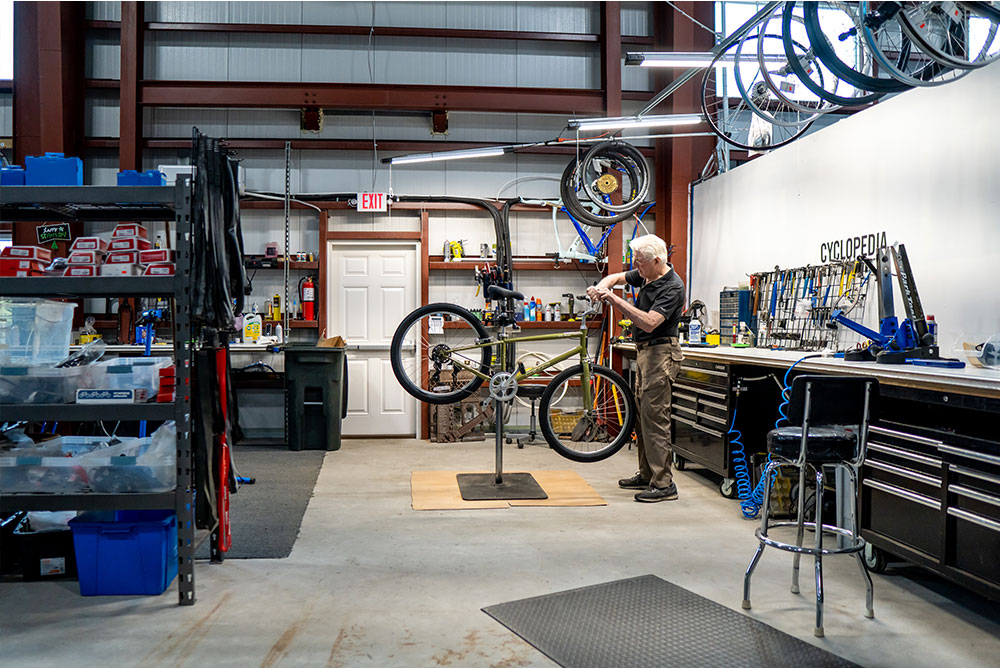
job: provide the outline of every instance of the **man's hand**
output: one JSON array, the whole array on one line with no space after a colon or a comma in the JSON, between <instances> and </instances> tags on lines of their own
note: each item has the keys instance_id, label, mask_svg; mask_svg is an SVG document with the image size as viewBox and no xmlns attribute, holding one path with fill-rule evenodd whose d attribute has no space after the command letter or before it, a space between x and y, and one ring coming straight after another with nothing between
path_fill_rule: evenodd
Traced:
<instances>
[{"instance_id":1,"label":"man's hand","mask_svg":"<svg viewBox=\"0 0 1000 668\"><path fill-rule=\"evenodd\" d=\"M599 301L605 303L611 303L611 299L613 295L611 290L609 289L596 286L591 286L587 288L587 294L590 299L594 301Z\"/></svg>"}]
</instances>

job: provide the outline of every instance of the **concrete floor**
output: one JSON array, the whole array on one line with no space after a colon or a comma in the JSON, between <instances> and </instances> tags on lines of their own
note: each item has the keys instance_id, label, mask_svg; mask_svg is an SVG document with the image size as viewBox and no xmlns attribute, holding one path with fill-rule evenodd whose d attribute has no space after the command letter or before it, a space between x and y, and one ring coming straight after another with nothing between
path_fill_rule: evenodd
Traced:
<instances>
[{"instance_id":1,"label":"concrete floor","mask_svg":"<svg viewBox=\"0 0 1000 668\"><path fill-rule=\"evenodd\" d=\"M79 597L76 582L4 584L0 596L0 665L24 668L39 666L379 666L553 666L547 658L479 610L483 606L650 573L739 611L742 575L755 546L754 524L742 519L735 502L722 499L712 478L691 470L677 475L680 500L649 505L636 503L615 481L634 472L634 452L624 451L600 464L575 464L542 447L506 448L506 470L573 469L609 502L605 507L416 512L410 508L409 478L411 470L490 470L493 465L492 442L442 445L410 440L347 440L340 451L328 453L291 557L279 560L230 560L219 566L201 562L195 570L198 602L192 607L176 606L176 585L159 597ZM863 582L852 559L839 556L826 560L826 639L814 639L811 568L803 569L803 595L789 594L791 555L768 550L755 574L752 617L865 666L1000 666L1000 607L912 568L875 578L875 620L863 618Z\"/></svg>"}]
</instances>

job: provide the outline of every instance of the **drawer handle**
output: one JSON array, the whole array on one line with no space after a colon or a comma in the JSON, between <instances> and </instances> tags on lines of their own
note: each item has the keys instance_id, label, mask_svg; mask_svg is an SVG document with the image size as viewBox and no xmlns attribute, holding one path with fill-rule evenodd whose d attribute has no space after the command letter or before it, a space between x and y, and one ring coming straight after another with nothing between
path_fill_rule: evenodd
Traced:
<instances>
[{"instance_id":1,"label":"drawer handle","mask_svg":"<svg viewBox=\"0 0 1000 668\"><path fill-rule=\"evenodd\" d=\"M917 454L890 446L879 442L869 441L867 445L868 449L889 454L911 461L925 464L941 468L942 462L940 459Z\"/></svg>"},{"instance_id":2,"label":"drawer handle","mask_svg":"<svg viewBox=\"0 0 1000 668\"><path fill-rule=\"evenodd\" d=\"M984 502L988 504L1000 507L1000 498L969 488L959 485L951 484L948 488L949 492Z\"/></svg>"},{"instance_id":3,"label":"drawer handle","mask_svg":"<svg viewBox=\"0 0 1000 668\"><path fill-rule=\"evenodd\" d=\"M704 406L708 406L719 410L726 411L728 410L726 405L722 404L719 404L702 399L701 402Z\"/></svg>"},{"instance_id":4,"label":"drawer handle","mask_svg":"<svg viewBox=\"0 0 1000 668\"><path fill-rule=\"evenodd\" d=\"M947 445L939 444L937 446L938 450L953 455L975 460L993 464L1000 465L1000 457L996 456Z\"/></svg>"},{"instance_id":5,"label":"drawer handle","mask_svg":"<svg viewBox=\"0 0 1000 668\"><path fill-rule=\"evenodd\" d=\"M718 438L723 438L723 434L714 430L709 429L689 419L674 414L672 417L676 420L703 432Z\"/></svg>"},{"instance_id":6,"label":"drawer handle","mask_svg":"<svg viewBox=\"0 0 1000 668\"><path fill-rule=\"evenodd\" d=\"M974 513L969 512L959 508L949 507L947 511L948 514L971 522L1000 533L1000 522L986 518Z\"/></svg>"},{"instance_id":7,"label":"drawer handle","mask_svg":"<svg viewBox=\"0 0 1000 668\"><path fill-rule=\"evenodd\" d=\"M989 482L1000 485L1000 476L996 476L980 471L968 468L958 465L953 465L949 467L951 472L972 477Z\"/></svg>"},{"instance_id":8,"label":"drawer handle","mask_svg":"<svg viewBox=\"0 0 1000 668\"><path fill-rule=\"evenodd\" d=\"M892 495L917 503L936 510L940 510L941 506L939 501L923 495L906 490L878 481L867 478L863 480L863 485L871 487Z\"/></svg>"},{"instance_id":9,"label":"drawer handle","mask_svg":"<svg viewBox=\"0 0 1000 668\"><path fill-rule=\"evenodd\" d=\"M683 370L723 377L728 377L728 372L726 372L703 368L686 366L682 364L680 368Z\"/></svg>"},{"instance_id":10,"label":"drawer handle","mask_svg":"<svg viewBox=\"0 0 1000 668\"><path fill-rule=\"evenodd\" d=\"M896 466L876 460L868 459L863 463L872 468L884 471L922 483L937 487L941 487L942 482L940 478L936 478L901 467Z\"/></svg>"},{"instance_id":11,"label":"drawer handle","mask_svg":"<svg viewBox=\"0 0 1000 668\"><path fill-rule=\"evenodd\" d=\"M697 415L697 410L687 407L678 405L673 407L674 410L679 410L693 415Z\"/></svg>"},{"instance_id":12,"label":"drawer handle","mask_svg":"<svg viewBox=\"0 0 1000 668\"><path fill-rule=\"evenodd\" d=\"M698 412L697 415L705 419L715 422L724 426L728 426L729 423L726 419L715 416L705 412Z\"/></svg>"},{"instance_id":13,"label":"drawer handle","mask_svg":"<svg viewBox=\"0 0 1000 668\"><path fill-rule=\"evenodd\" d=\"M692 401L697 401L697 397L693 395L689 395L676 392L672 394L673 397L685 400Z\"/></svg>"},{"instance_id":14,"label":"drawer handle","mask_svg":"<svg viewBox=\"0 0 1000 668\"><path fill-rule=\"evenodd\" d=\"M673 386L682 389L694 392L698 394L710 396L719 399L725 400L728 396L724 393L714 392L691 386L675 382Z\"/></svg>"},{"instance_id":15,"label":"drawer handle","mask_svg":"<svg viewBox=\"0 0 1000 668\"><path fill-rule=\"evenodd\" d=\"M909 441L926 445L935 446L941 444L941 440L932 439L903 432L893 430L878 426L870 425L868 431L881 435L894 437Z\"/></svg>"}]
</instances>

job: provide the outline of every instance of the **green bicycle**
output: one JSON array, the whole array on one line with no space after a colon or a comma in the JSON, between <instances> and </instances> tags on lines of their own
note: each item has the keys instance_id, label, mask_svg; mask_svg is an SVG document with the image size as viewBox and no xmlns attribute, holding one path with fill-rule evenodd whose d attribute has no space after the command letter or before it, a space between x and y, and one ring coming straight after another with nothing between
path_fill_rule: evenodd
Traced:
<instances>
[{"instance_id":1,"label":"green bicycle","mask_svg":"<svg viewBox=\"0 0 1000 668\"><path fill-rule=\"evenodd\" d=\"M467 309L452 303L432 303L416 309L405 317L395 331L391 346L391 364L397 380L408 394L428 404L450 404L470 396L486 382L490 398L506 402L513 400L519 385L546 385L540 397L539 418L541 431L547 443L562 456L578 462L598 462L614 454L630 441L636 416L635 398L627 382L612 369L592 363L587 348L587 315L594 313L593 306L582 314L579 331L523 336L511 333L517 329L512 310L525 299L520 293L491 285L488 290L489 298L508 305L497 317L495 336L490 336L481 321ZM576 346L529 369L516 361L515 348L519 343L576 339ZM552 376L547 373L556 365L576 356L579 363Z\"/></svg>"}]
</instances>

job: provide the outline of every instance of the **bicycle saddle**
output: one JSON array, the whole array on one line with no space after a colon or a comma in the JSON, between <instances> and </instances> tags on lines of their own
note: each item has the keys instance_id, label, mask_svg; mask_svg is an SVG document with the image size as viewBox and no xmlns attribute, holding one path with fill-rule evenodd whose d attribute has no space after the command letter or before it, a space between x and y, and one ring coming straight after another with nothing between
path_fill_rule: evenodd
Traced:
<instances>
[{"instance_id":1,"label":"bicycle saddle","mask_svg":"<svg viewBox=\"0 0 1000 668\"><path fill-rule=\"evenodd\" d=\"M506 299L510 298L523 301L525 296L521 293L516 291L503 288L497 285L491 285L486 289L487 297L491 299Z\"/></svg>"}]
</instances>

